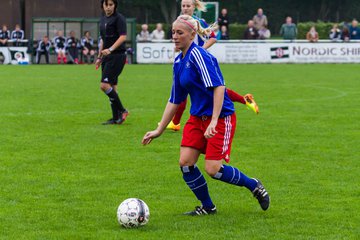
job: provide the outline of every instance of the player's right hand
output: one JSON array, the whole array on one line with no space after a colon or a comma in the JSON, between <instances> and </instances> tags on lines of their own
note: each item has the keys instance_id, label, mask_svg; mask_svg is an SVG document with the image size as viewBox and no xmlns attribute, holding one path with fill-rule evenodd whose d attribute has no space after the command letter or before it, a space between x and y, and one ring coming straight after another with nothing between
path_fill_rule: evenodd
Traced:
<instances>
[{"instance_id":1,"label":"player's right hand","mask_svg":"<svg viewBox=\"0 0 360 240\"><path fill-rule=\"evenodd\" d=\"M148 132L144 135L144 136L142 140L142 144L145 145L146 145L150 144L153 139L158 137L162 134L157 130L152 131Z\"/></svg>"}]
</instances>

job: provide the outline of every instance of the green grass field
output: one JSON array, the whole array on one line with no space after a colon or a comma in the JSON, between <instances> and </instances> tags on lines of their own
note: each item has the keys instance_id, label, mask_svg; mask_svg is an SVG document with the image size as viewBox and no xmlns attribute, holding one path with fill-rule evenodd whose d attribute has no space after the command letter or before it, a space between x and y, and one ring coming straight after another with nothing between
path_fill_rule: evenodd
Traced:
<instances>
[{"instance_id":1,"label":"green grass field","mask_svg":"<svg viewBox=\"0 0 360 240\"><path fill-rule=\"evenodd\" d=\"M242 105L236 104L238 121L236 134L233 143L231 164L238 167L248 175L261 179L270 194L272 202L269 211L263 212L248 190L219 182L207 177L210 193L218 209L218 215L205 217L192 217L182 216L183 212L190 210L198 203L182 179L178 165L179 147L182 133L166 132L147 147L141 146L141 140L145 132L156 127L169 96L172 74L170 65L127 65L120 81L120 96L131 114L122 126L104 126L99 123L111 117L107 97L99 91L99 71L95 71L92 66L0 66L0 239L247 239L360 239L360 179L359 156L360 134L360 88L359 65L223 65L222 70L228 86L242 94L252 92L259 105L261 114L257 116ZM116 210L120 202L129 197L139 197L149 204L151 215L149 224L142 228L127 230L120 227L116 219ZM203 156L198 165L203 169ZM182 120L182 124L186 122L187 113Z\"/></svg>"}]
</instances>

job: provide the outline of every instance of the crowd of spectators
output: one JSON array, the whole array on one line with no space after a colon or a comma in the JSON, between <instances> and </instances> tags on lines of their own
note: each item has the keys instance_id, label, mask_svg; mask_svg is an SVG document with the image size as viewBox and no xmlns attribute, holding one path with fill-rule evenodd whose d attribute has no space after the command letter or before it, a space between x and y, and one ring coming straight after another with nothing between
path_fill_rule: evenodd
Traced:
<instances>
[{"instance_id":1,"label":"crowd of spectators","mask_svg":"<svg viewBox=\"0 0 360 240\"><path fill-rule=\"evenodd\" d=\"M161 23L157 23L156 26L156 28L150 33L148 30L148 25L146 24L142 24L141 29L141 31L138 35L137 33L136 40L139 42L146 42L154 40L164 40L165 38L165 33L163 29L163 25Z\"/></svg>"},{"instance_id":2,"label":"crowd of spectators","mask_svg":"<svg viewBox=\"0 0 360 240\"><path fill-rule=\"evenodd\" d=\"M0 30L0 46L8 46L11 41L13 44L13 46L21 46L23 43L24 37L24 35L25 37L23 29L22 31L19 24L16 24L14 30L10 32L7 25L5 24L3 24L1 29Z\"/></svg>"},{"instance_id":3,"label":"crowd of spectators","mask_svg":"<svg viewBox=\"0 0 360 240\"><path fill-rule=\"evenodd\" d=\"M271 33L268 27L269 25L268 19L262 8L259 8L253 18L248 21L247 26L242 35L242 39L247 40L263 40L270 39ZM329 40L336 41L341 41L360 40L360 29L357 20L354 19L350 25L344 24L341 30L337 24L334 25L329 34ZM223 8L220 12L217 20L218 28L216 34L218 40L226 40L235 39L231 37L229 26L230 22L227 9ZM164 40L164 32L162 29L162 24L158 23L155 30L150 33L147 24L143 24L141 27L141 32L137 35L136 40L139 42L144 42L156 40ZM284 23L281 26L279 33L283 40L294 40L298 38L298 29L291 16L287 16ZM315 26L312 26L306 34L306 39L310 42L317 42L320 38ZM171 34L169 34L168 38L171 38Z\"/></svg>"},{"instance_id":4,"label":"crowd of spectators","mask_svg":"<svg viewBox=\"0 0 360 240\"><path fill-rule=\"evenodd\" d=\"M57 58L57 64L65 63L63 64L69 63L71 64L88 63L90 64L94 62L96 51L96 47L92 38L89 31L85 31L83 37L79 40L76 36L75 31L70 31L68 37L64 37L63 31L59 30L56 34L52 41L49 40L48 36L44 36L42 40L37 43L36 54L36 63L40 64L41 56L45 54L45 59L47 64L49 64L49 57L53 48ZM80 56L83 59L80 62Z\"/></svg>"},{"instance_id":5,"label":"crowd of spectators","mask_svg":"<svg viewBox=\"0 0 360 240\"><path fill-rule=\"evenodd\" d=\"M65 63L73 63L77 64L81 62L88 63L93 63L95 56L97 47L94 43L89 31L85 31L84 35L81 39L77 39L74 31L70 31L68 37L64 36L63 31L57 31L54 39L50 40L48 36L43 36L43 38L37 42L34 53L36 56L36 62L40 64L41 56L44 55L46 64L50 62L49 56L54 49L56 55L58 64ZM254 40L258 39L262 40L271 38L271 33L268 27L269 24L268 19L262 8L259 8L253 18L248 21L247 26L242 35L242 39L249 40ZM345 23L340 30L339 24L334 24L329 33L329 40L336 42L342 41L347 42L351 40L360 40L360 28L355 18L349 25ZM3 24L0 30L0 46L26 46L26 42L25 35L19 24L16 24L13 31L9 30L7 25ZM166 39L162 23L157 23L155 29L149 33L149 28L147 24L143 24L140 31L136 37L136 41L141 42L146 42ZM229 28L230 22L227 9L223 8L220 12L217 20L218 28L217 33L217 40L227 40L231 39L230 29ZM279 34L285 40L296 40L298 35L298 30L296 25L293 21L291 16L287 16L284 23L281 26ZM313 25L306 34L307 41L314 43L319 41L319 34ZM169 38L171 38L171 28L170 30Z\"/></svg>"},{"instance_id":6,"label":"crowd of spectators","mask_svg":"<svg viewBox=\"0 0 360 240\"><path fill-rule=\"evenodd\" d=\"M74 31L69 31L69 37L64 37L63 31L57 31L54 39L50 40L47 34L37 41L35 41L34 53L35 57L35 63L41 63L41 58L44 54L46 64L50 64L50 55L54 49L54 51L57 57L57 63L60 64L61 62L66 63L73 63L77 64L80 62L79 58L80 52L83 62L88 63L93 63L95 58L96 50L93 39L91 36L89 31L85 31L84 36L80 40L76 38L76 35ZM14 30L10 32L7 25L3 24L0 30L0 47L13 46L28 46L28 42L25 38L25 35L19 24L16 24Z\"/></svg>"}]
</instances>

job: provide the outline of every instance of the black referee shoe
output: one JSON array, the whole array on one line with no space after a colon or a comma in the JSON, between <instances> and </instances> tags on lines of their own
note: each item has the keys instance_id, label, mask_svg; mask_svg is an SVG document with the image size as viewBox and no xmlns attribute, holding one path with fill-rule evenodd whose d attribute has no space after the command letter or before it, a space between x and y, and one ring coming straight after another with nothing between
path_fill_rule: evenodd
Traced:
<instances>
[{"instance_id":1,"label":"black referee shoe","mask_svg":"<svg viewBox=\"0 0 360 240\"><path fill-rule=\"evenodd\" d=\"M256 179L253 180L257 181L257 185L255 189L252 192L254 197L257 198L258 201L261 207L264 211L268 209L270 203L270 199L269 195L264 187L260 181Z\"/></svg>"},{"instance_id":2,"label":"black referee shoe","mask_svg":"<svg viewBox=\"0 0 360 240\"><path fill-rule=\"evenodd\" d=\"M194 211L192 211L184 213L184 215L194 216L203 215L212 215L217 213L216 206L215 206L212 208L204 208L201 206L196 206Z\"/></svg>"},{"instance_id":3,"label":"black referee shoe","mask_svg":"<svg viewBox=\"0 0 360 240\"><path fill-rule=\"evenodd\" d=\"M120 113L120 115L123 121L124 122L129 114L128 110L125 109L125 110Z\"/></svg>"},{"instance_id":4,"label":"black referee shoe","mask_svg":"<svg viewBox=\"0 0 360 240\"><path fill-rule=\"evenodd\" d=\"M115 120L111 118L112 119L110 119L107 121L102 123L102 125L110 125L117 124L119 125L123 123L125 121L123 120L125 119L121 118L117 120Z\"/></svg>"}]
</instances>

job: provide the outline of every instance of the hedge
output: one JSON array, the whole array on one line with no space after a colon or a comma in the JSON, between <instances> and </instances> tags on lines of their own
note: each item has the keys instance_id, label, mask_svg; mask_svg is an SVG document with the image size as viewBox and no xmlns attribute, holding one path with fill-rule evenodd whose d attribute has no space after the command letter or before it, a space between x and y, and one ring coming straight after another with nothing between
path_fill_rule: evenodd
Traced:
<instances>
[{"instance_id":1,"label":"hedge","mask_svg":"<svg viewBox=\"0 0 360 240\"><path fill-rule=\"evenodd\" d=\"M297 39L306 39L306 34L310 29L314 25L316 29L319 34L319 38L322 39L328 39L330 30L334 24L334 23L327 22L323 22L319 21L320 22L308 22L298 23L297 25L298 31L298 35ZM243 34L247 26L246 24L242 24L234 23L235 24L230 24L229 31L230 39L243 39ZM170 28L170 24L163 24L163 28L165 32L165 36L167 39ZM277 39L281 38L279 35L279 29L276 33L272 32L271 34L271 38L273 39ZM156 28L156 24L148 24L150 33ZM136 29L138 34L141 30L141 24L137 24ZM343 25L343 23L340 23L339 26Z\"/></svg>"}]
</instances>

